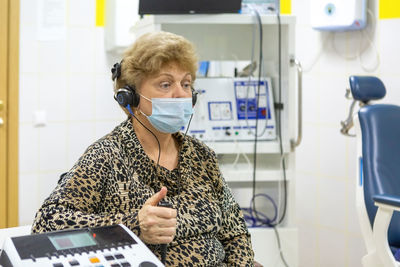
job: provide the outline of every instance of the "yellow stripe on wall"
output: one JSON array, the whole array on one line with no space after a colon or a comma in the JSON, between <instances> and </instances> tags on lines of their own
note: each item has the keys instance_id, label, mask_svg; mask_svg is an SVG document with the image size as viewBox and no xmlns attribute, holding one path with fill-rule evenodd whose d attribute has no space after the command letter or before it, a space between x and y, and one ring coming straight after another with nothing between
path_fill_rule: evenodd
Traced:
<instances>
[{"instance_id":1,"label":"yellow stripe on wall","mask_svg":"<svg viewBox=\"0 0 400 267\"><path fill-rule=\"evenodd\" d=\"M400 1L398 0L379 0L379 18L381 19L385 19L400 18Z\"/></svg>"},{"instance_id":2,"label":"yellow stripe on wall","mask_svg":"<svg viewBox=\"0 0 400 267\"><path fill-rule=\"evenodd\" d=\"M105 22L105 1L107 0L96 0L96 27L103 27Z\"/></svg>"},{"instance_id":3,"label":"yellow stripe on wall","mask_svg":"<svg viewBox=\"0 0 400 267\"><path fill-rule=\"evenodd\" d=\"M281 10L281 14L287 14L287 15L291 14L291 0L284 0L280 1L281 5L280 10Z\"/></svg>"}]
</instances>

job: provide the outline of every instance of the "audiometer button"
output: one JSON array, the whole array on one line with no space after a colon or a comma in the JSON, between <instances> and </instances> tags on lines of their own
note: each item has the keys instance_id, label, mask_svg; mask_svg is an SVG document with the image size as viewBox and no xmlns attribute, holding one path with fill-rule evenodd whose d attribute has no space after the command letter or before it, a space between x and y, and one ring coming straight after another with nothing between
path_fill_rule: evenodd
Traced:
<instances>
[{"instance_id":1,"label":"audiometer button","mask_svg":"<svg viewBox=\"0 0 400 267\"><path fill-rule=\"evenodd\" d=\"M139 267L157 267L157 265L151 262L147 261L141 263L140 262Z\"/></svg>"},{"instance_id":2,"label":"audiometer button","mask_svg":"<svg viewBox=\"0 0 400 267\"><path fill-rule=\"evenodd\" d=\"M107 261L111 261L115 259L114 256L110 255L104 255L104 257Z\"/></svg>"},{"instance_id":3,"label":"audiometer button","mask_svg":"<svg viewBox=\"0 0 400 267\"><path fill-rule=\"evenodd\" d=\"M78 261L75 259L73 259L69 261L69 264L72 266L76 266L80 265Z\"/></svg>"},{"instance_id":4,"label":"audiometer button","mask_svg":"<svg viewBox=\"0 0 400 267\"><path fill-rule=\"evenodd\" d=\"M90 257L89 260L91 263L98 263L101 261L96 257Z\"/></svg>"},{"instance_id":5,"label":"audiometer button","mask_svg":"<svg viewBox=\"0 0 400 267\"><path fill-rule=\"evenodd\" d=\"M123 254L119 253L115 254L114 253L114 257L117 259L124 259L125 258Z\"/></svg>"},{"instance_id":6,"label":"audiometer button","mask_svg":"<svg viewBox=\"0 0 400 267\"><path fill-rule=\"evenodd\" d=\"M121 262L119 263L123 266L121 267L131 267L131 264L128 262Z\"/></svg>"},{"instance_id":7,"label":"audiometer button","mask_svg":"<svg viewBox=\"0 0 400 267\"><path fill-rule=\"evenodd\" d=\"M59 263L55 263L54 262L53 267L63 267L64 265L62 263L58 262Z\"/></svg>"}]
</instances>

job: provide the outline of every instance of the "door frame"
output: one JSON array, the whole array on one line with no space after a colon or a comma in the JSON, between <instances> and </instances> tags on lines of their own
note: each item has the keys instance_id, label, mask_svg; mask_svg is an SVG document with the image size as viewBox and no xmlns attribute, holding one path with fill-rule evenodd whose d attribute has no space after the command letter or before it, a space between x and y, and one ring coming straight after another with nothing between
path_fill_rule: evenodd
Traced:
<instances>
[{"instance_id":1,"label":"door frame","mask_svg":"<svg viewBox=\"0 0 400 267\"><path fill-rule=\"evenodd\" d=\"M3 106L0 112L0 117L4 120L4 124L0 128L0 224L0 228L11 227L18 226L18 174L18 150L19 136L18 132L19 120L19 109L18 105L19 101L19 28L20 0L0 0L0 98L3 102Z\"/></svg>"}]
</instances>

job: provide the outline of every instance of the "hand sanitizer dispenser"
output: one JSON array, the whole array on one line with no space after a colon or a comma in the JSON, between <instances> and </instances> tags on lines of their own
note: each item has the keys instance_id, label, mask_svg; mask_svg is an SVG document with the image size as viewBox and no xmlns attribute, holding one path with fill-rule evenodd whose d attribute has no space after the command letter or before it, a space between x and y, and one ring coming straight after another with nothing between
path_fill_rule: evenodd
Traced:
<instances>
[{"instance_id":1,"label":"hand sanitizer dispenser","mask_svg":"<svg viewBox=\"0 0 400 267\"><path fill-rule=\"evenodd\" d=\"M365 28L367 21L366 13L367 4L367 0L311 0L311 13L310 15L312 28L323 31L340 31L359 30Z\"/></svg>"}]
</instances>

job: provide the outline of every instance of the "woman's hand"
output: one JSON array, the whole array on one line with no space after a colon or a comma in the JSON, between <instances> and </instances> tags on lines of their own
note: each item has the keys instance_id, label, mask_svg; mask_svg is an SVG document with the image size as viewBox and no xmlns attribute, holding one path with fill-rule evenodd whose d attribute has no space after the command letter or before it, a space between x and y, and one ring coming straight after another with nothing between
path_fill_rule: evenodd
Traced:
<instances>
[{"instance_id":1,"label":"woman's hand","mask_svg":"<svg viewBox=\"0 0 400 267\"><path fill-rule=\"evenodd\" d=\"M144 242L148 244L166 244L171 242L174 238L176 232L177 216L177 212L175 209L163 207L158 207L158 203L165 197L167 193L167 187L162 187L160 191L148 199L140 210L139 209L138 217L140 228L140 234L139 238Z\"/></svg>"}]
</instances>

